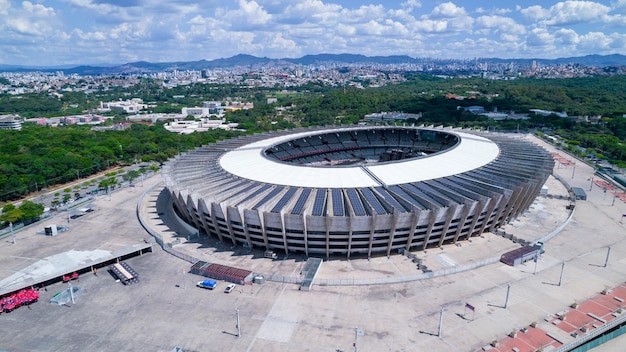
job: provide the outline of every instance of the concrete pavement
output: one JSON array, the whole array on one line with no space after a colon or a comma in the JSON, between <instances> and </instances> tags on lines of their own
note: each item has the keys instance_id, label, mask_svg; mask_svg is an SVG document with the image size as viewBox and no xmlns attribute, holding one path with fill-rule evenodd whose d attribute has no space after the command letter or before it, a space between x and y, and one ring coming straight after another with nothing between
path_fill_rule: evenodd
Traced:
<instances>
[{"instance_id":1,"label":"concrete pavement","mask_svg":"<svg viewBox=\"0 0 626 352\"><path fill-rule=\"evenodd\" d=\"M122 286L104 272L80 278L86 292L70 307L50 305L46 300L65 287L60 284L49 287L37 304L0 316L0 349L15 351L89 351L134 350L171 351L175 345L191 351L353 351L355 341L359 351L475 351L510 332L564 309L575 300L583 300L626 279L626 245L621 215L626 213L626 205L619 200L614 203L599 187L592 187L587 201L577 201L573 218L560 233L545 244L545 253L534 268L534 263L513 267L498 263L452 275L395 284L363 286L314 286L310 292L298 291L298 285L272 282L242 287L229 294L193 287L200 277L186 273L191 265L160 250L127 261L141 275L139 285ZM71 230L54 238L20 232L16 246L4 241L0 245L0 264L4 271L23 266L30 260L73 248L91 249L132 243L146 236L135 216L140 187L134 192L123 190L96 201L97 211L70 223ZM305 258L297 257L276 261L265 260L259 250L250 252L208 239L193 237L190 230L174 223L175 219L159 210L157 202L162 193L156 186L139 207L141 215L170 242L181 241L172 247L191 256L260 273L297 277ZM485 234L467 243L416 253L432 269L463 265L498 255L519 245L499 235ZM380 278L410 275L417 272L416 266L406 257L398 255L370 259L325 261L317 278L331 280L346 278ZM567 201L549 197L539 197L531 210L504 228L507 233L531 241L553 231L568 217ZM593 171L591 167L578 163L574 166L555 166L555 172L572 185L589 190ZM551 196L564 195L564 188L552 178L548 184ZM242 337L236 337L235 311L239 307ZM159 175L146 181L145 189L160 182ZM607 267L602 267L609 244L612 252ZM563 261L566 265L561 286L557 286ZM511 288L507 309L503 308L508 284ZM470 318L465 308L467 302L476 309ZM438 330L441 306L443 310L441 338Z\"/></svg>"}]
</instances>

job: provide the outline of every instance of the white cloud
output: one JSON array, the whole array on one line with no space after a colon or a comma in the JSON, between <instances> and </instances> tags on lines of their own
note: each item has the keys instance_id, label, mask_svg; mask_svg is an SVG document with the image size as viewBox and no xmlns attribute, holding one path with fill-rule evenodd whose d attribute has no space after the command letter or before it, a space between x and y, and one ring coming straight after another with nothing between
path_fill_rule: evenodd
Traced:
<instances>
[{"instance_id":1,"label":"white cloud","mask_svg":"<svg viewBox=\"0 0 626 352\"><path fill-rule=\"evenodd\" d=\"M11 3L10 0L0 0L0 15L6 15L8 14L11 7Z\"/></svg>"},{"instance_id":2,"label":"white cloud","mask_svg":"<svg viewBox=\"0 0 626 352\"><path fill-rule=\"evenodd\" d=\"M485 9L481 7L479 7L474 11L479 14L499 15L503 15L512 12L512 10L507 8L499 8Z\"/></svg>"},{"instance_id":3,"label":"white cloud","mask_svg":"<svg viewBox=\"0 0 626 352\"><path fill-rule=\"evenodd\" d=\"M480 16L475 21L475 25L478 30L485 29L499 33L520 34L524 34L526 31L525 27L515 22L512 18L500 16Z\"/></svg>"},{"instance_id":4,"label":"white cloud","mask_svg":"<svg viewBox=\"0 0 626 352\"><path fill-rule=\"evenodd\" d=\"M550 10L552 17L546 20L546 24L551 25L562 25L587 22L598 22L603 20L607 15L611 8L595 2L585 1L567 1L558 3L551 8Z\"/></svg>"},{"instance_id":5,"label":"white cloud","mask_svg":"<svg viewBox=\"0 0 626 352\"><path fill-rule=\"evenodd\" d=\"M581 50L588 52L602 52L609 49L614 39L600 32L591 32L584 35L579 36L579 43L578 45Z\"/></svg>"},{"instance_id":6,"label":"white cloud","mask_svg":"<svg viewBox=\"0 0 626 352\"><path fill-rule=\"evenodd\" d=\"M512 34L508 33L503 33L499 36L502 42L515 43L519 42L519 38L521 38L517 35Z\"/></svg>"},{"instance_id":7,"label":"white cloud","mask_svg":"<svg viewBox=\"0 0 626 352\"><path fill-rule=\"evenodd\" d=\"M103 4L95 3L90 0L68 0L70 4L79 9L87 9L95 12L101 15L108 15L113 13L118 12L118 7L110 4Z\"/></svg>"},{"instance_id":8,"label":"white cloud","mask_svg":"<svg viewBox=\"0 0 626 352\"><path fill-rule=\"evenodd\" d=\"M625 7L626 7L626 0L618 0L613 2L612 3L611 5L612 9L619 9Z\"/></svg>"},{"instance_id":9,"label":"white cloud","mask_svg":"<svg viewBox=\"0 0 626 352\"><path fill-rule=\"evenodd\" d=\"M530 31L527 37L526 42L529 46L538 47L548 46L553 44L554 40L553 36L544 28L535 28Z\"/></svg>"},{"instance_id":10,"label":"white cloud","mask_svg":"<svg viewBox=\"0 0 626 352\"><path fill-rule=\"evenodd\" d=\"M267 43L267 46L273 51L281 54L282 55L287 55L297 53L299 50L297 43L293 40L284 38L281 32L276 35L272 35L265 37L267 38L262 38L263 42Z\"/></svg>"},{"instance_id":11,"label":"white cloud","mask_svg":"<svg viewBox=\"0 0 626 352\"><path fill-rule=\"evenodd\" d=\"M338 34L339 34L343 36L353 36L357 31L355 27L351 25L347 25L340 23L339 23L336 28Z\"/></svg>"},{"instance_id":12,"label":"white cloud","mask_svg":"<svg viewBox=\"0 0 626 352\"><path fill-rule=\"evenodd\" d=\"M429 33L444 33L467 32L471 30L474 20L473 18L469 16L463 7L457 7L454 3L448 2L436 6L430 14L421 16L416 25L419 30Z\"/></svg>"},{"instance_id":13,"label":"white cloud","mask_svg":"<svg viewBox=\"0 0 626 352\"><path fill-rule=\"evenodd\" d=\"M402 3L401 4L401 8L411 11L414 9L419 8L422 6L421 2L418 0L408 0Z\"/></svg>"},{"instance_id":14,"label":"white cloud","mask_svg":"<svg viewBox=\"0 0 626 352\"><path fill-rule=\"evenodd\" d=\"M420 20L411 25L413 28L419 32L430 33L440 33L448 31L448 22L443 20Z\"/></svg>"},{"instance_id":15,"label":"white cloud","mask_svg":"<svg viewBox=\"0 0 626 352\"><path fill-rule=\"evenodd\" d=\"M241 53L272 57L297 57L305 54L346 52L370 55L403 55L450 57L498 56L503 57L533 57L572 56L578 53L617 52L625 54L626 0L553 0L532 6L480 7L468 0L448 0L438 3L415 0L403 0L394 3L374 1L343 2L336 0L205 0L193 2L186 0L0 0L0 34L5 52L0 52L0 63L13 56L15 62L42 60L42 55L36 53L44 52L46 61L87 63L128 60L165 61L225 57Z\"/></svg>"},{"instance_id":16,"label":"white cloud","mask_svg":"<svg viewBox=\"0 0 626 352\"><path fill-rule=\"evenodd\" d=\"M446 2L435 7L431 13L431 18L451 18L458 17L466 15L465 8L456 6L453 2Z\"/></svg>"},{"instance_id":17,"label":"white cloud","mask_svg":"<svg viewBox=\"0 0 626 352\"><path fill-rule=\"evenodd\" d=\"M616 50L624 50L622 49L626 47L626 34L618 33L612 33L610 36L612 40L612 42L610 45L610 49L611 50L606 53L615 53Z\"/></svg>"},{"instance_id":18,"label":"white cloud","mask_svg":"<svg viewBox=\"0 0 626 352\"><path fill-rule=\"evenodd\" d=\"M370 20L378 20L385 17L385 8L381 5L368 5L366 6L362 6L357 9L353 10L347 9L346 8L342 9L341 14L342 21L345 21L350 23L361 22L366 22Z\"/></svg>"},{"instance_id":19,"label":"white cloud","mask_svg":"<svg viewBox=\"0 0 626 352\"><path fill-rule=\"evenodd\" d=\"M40 4L33 4L29 1L24 1L22 4L22 8L27 12L35 16L41 17L54 16L55 12L53 8L48 8Z\"/></svg>"},{"instance_id":20,"label":"white cloud","mask_svg":"<svg viewBox=\"0 0 626 352\"><path fill-rule=\"evenodd\" d=\"M607 18L610 8L600 3L588 1L567 0L569 1L559 2L547 9L537 5L529 7L520 11L524 15L530 19L541 23L545 25L553 26L568 25L580 23L585 23L589 22L594 23L603 21Z\"/></svg>"},{"instance_id":21,"label":"white cloud","mask_svg":"<svg viewBox=\"0 0 626 352\"><path fill-rule=\"evenodd\" d=\"M76 30L72 31L71 35L76 36L76 37L86 41L104 41L108 39L106 34L103 32L88 32L86 33L79 29L74 29ZM66 38L67 39L71 38L71 36Z\"/></svg>"},{"instance_id":22,"label":"white cloud","mask_svg":"<svg viewBox=\"0 0 626 352\"><path fill-rule=\"evenodd\" d=\"M239 8L231 11L227 11L223 20L229 22L231 27L236 30L243 30L262 27L270 23L273 17L261 6L254 0L249 1L243 0L239 0Z\"/></svg>"},{"instance_id":23,"label":"white cloud","mask_svg":"<svg viewBox=\"0 0 626 352\"><path fill-rule=\"evenodd\" d=\"M387 20L381 23L377 21L372 20L368 22L359 26L360 28L360 33L363 33L367 35L380 36L397 36L406 35L408 32L404 25L400 23L391 20Z\"/></svg>"},{"instance_id":24,"label":"white cloud","mask_svg":"<svg viewBox=\"0 0 626 352\"><path fill-rule=\"evenodd\" d=\"M326 4L319 0L306 0L296 3L290 3L284 8L282 12L276 15L280 22L289 23L293 23L314 22L324 24L334 22L338 19L339 13L342 9L341 5L331 4Z\"/></svg>"},{"instance_id":25,"label":"white cloud","mask_svg":"<svg viewBox=\"0 0 626 352\"><path fill-rule=\"evenodd\" d=\"M527 8L521 9L518 10L526 17L533 21L537 21L542 20L548 17L550 12L542 7L538 5L534 5Z\"/></svg>"},{"instance_id":26,"label":"white cloud","mask_svg":"<svg viewBox=\"0 0 626 352\"><path fill-rule=\"evenodd\" d=\"M53 36L54 28L58 23L56 19L56 14L53 8L48 7L38 4L34 4L25 0L20 8L13 8L9 5L0 12L5 18L0 23L0 36L5 42L14 41L24 41L23 36L29 36L28 41L38 45L46 38ZM4 1L0 0L2 6Z\"/></svg>"},{"instance_id":27,"label":"white cloud","mask_svg":"<svg viewBox=\"0 0 626 352\"><path fill-rule=\"evenodd\" d=\"M560 29L554 33L554 37L557 42L566 45L575 45L579 43L579 37L577 33L574 31L575 30L562 28L563 29Z\"/></svg>"}]
</instances>

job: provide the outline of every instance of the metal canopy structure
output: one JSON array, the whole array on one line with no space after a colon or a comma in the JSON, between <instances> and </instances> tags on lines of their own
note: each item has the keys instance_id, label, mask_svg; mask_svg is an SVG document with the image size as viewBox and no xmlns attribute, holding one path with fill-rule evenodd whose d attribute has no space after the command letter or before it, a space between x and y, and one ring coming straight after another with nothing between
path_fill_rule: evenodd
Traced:
<instances>
[{"instance_id":1,"label":"metal canopy structure","mask_svg":"<svg viewBox=\"0 0 626 352\"><path fill-rule=\"evenodd\" d=\"M125 247L119 250L114 251L110 251L99 249L88 251L82 251L72 250L44 258L16 272L10 276L0 281L0 296L15 292L21 289L56 280L61 281L63 276L70 273L91 271L93 267L99 268L110 263L116 262L121 258L140 254L152 251L152 245L148 243L144 243Z\"/></svg>"}]
</instances>

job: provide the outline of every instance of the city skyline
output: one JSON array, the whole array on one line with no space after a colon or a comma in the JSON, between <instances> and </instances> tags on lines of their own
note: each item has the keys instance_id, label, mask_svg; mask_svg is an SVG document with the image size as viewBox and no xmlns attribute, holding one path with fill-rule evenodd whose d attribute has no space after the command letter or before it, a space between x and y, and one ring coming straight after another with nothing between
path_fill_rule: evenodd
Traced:
<instances>
[{"instance_id":1,"label":"city skyline","mask_svg":"<svg viewBox=\"0 0 626 352\"><path fill-rule=\"evenodd\" d=\"M376 2L363 0L337 1L301 0L243 0L224 2L210 0L195 2L181 0L165 3L152 0L78 0L26 1L0 0L0 64L38 66L118 64L137 61L166 62L227 58L241 53L270 58L292 58L321 53L351 53L372 56L401 55L457 59L477 57L521 58L544 58L548 59L596 54L626 54L626 0L608 1L546 1L496 7L485 0L476 1L462 0L434 3L416 0Z\"/></svg>"}]
</instances>

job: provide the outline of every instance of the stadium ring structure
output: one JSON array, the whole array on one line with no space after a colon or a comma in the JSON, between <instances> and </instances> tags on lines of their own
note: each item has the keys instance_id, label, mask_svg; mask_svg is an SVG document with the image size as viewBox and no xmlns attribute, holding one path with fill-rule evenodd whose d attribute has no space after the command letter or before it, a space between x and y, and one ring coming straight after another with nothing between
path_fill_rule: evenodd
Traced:
<instances>
[{"instance_id":1,"label":"stadium ring structure","mask_svg":"<svg viewBox=\"0 0 626 352\"><path fill-rule=\"evenodd\" d=\"M514 136L469 130L426 127L370 126L354 126L288 130L235 138L200 147L169 160L161 170L165 184L172 197L175 211L202 234L216 236L222 241L246 247L318 256L357 256L388 255L404 250L420 250L466 240L496 228L514 219L531 205L553 169L554 160L544 148Z\"/></svg>"}]
</instances>

